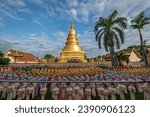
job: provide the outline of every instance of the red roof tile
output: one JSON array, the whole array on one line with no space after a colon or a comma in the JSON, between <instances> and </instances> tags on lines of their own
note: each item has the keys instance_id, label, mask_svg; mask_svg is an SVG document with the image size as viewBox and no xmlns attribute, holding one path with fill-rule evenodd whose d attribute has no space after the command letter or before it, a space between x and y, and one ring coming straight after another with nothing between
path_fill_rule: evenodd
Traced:
<instances>
[{"instance_id":1,"label":"red roof tile","mask_svg":"<svg viewBox=\"0 0 150 117\"><path fill-rule=\"evenodd\" d=\"M38 58L35 56L31 54L17 51L13 50L10 49L12 55L10 56L16 56L17 58L16 57L17 62L38 62Z\"/></svg>"}]
</instances>

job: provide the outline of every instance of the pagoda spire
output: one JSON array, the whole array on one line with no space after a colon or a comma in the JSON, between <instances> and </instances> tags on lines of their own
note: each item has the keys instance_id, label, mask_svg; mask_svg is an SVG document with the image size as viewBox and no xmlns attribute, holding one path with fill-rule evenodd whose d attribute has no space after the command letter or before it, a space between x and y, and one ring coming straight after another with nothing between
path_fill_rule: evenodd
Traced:
<instances>
[{"instance_id":1,"label":"pagoda spire","mask_svg":"<svg viewBox=\"0 0 150 117\"><path fill-rule=\"evenodd\" d=\"M74 25L74 18L72 16L72 21L70 29L69 34L73 34L76 35Z\"/></svg>"},{"instance_id":2,"label":"pagoda spire","mask_svg":"<svg viewBox=\"0 0 150 117\"><path fill-rule=\"evenodd\" d=\"M72 17L72 23L71 27L74 28L74 17Z\"/></svg>"}]
</instances>

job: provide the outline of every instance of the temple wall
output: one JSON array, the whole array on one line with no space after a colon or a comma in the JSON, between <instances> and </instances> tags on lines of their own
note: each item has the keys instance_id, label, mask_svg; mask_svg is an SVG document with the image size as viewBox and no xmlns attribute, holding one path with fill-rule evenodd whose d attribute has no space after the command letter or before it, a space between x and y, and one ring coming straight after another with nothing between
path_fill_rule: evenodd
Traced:
<instances>
[{"instance_id":1,"label":"temple wall","mask_svg":"<svg viewBox=\"0 0 150 117\"><path fill-rule=\"evenodd\" d=\"M9 58L10 59L10 63L14 63L15 60L13 56L8 56L8 54L11 54L9 52L5 54L4 57L5 58Z\"/></svg>"},{"instance_id":2,"label":"temple wall","mask_svg":"<svg viewBox=\"0 0 150 117\"><path fill-rule=\"evenodd\" d=\"M141 61L141 57L140 59L134 51L132 51L130 56L129 59L130 62L137 62Z\"/></svg>"}]
</instances>

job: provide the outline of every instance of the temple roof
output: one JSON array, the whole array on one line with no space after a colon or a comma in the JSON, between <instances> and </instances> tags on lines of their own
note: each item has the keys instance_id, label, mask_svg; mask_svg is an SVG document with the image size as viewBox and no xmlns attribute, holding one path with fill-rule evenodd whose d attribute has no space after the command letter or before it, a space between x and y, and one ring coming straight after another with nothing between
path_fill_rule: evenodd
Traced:
<instances>
[{"instance_id":1,"label":"temple roof","mask_svg":"<svg viewBox=\"0 0 150 117\"><path fill-rule=\"evenodd\" d=\"M128 56L132 56L131 55L132 50L137 56L138 57L141 59L142 59L141 54L140 56L140 52L139 54L134 48L130 50L125 50L117 52L117 53L121 53L122 51L126 56L130 57ZM111 61L111 57L110 54L107 54L102 57L106 60L107 60Z\"/></svg>"},{"instance_id":2,"label":"temple roof","mask_svg":"<svg viewBox=\"0 0 150 117\"><path fill-rule=\"evenodd\" d=\"M34 56L31 54L22 52L10 49L8 50L11 52L12 56L17 54L23 56Z\"/></svg>"},{"instance_id":3,"label":"temple roof","mask_svg":"<svg viewBox=\"0 0 150 117\"><path fill-rule=\"evenodd\" d=\"M33 62L38 62L38 57L35 56L31 54L18 51L10 49L6 51L4 55L4 56L9 52L8 56L12 56L17 57L17 63L18 61L25 62L30 62L28 61Z\"/></svg>"}]
</instances>

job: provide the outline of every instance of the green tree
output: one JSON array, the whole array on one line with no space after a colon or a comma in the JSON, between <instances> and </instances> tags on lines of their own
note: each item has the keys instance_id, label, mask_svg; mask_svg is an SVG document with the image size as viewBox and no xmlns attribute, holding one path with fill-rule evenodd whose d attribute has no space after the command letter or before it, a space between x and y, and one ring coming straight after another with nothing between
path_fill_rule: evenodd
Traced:
<instances>
[{"instance_id":1,"label":"green tree","mask_svg":"<svg viewBox=\"0 0 150 117\"><path fill-rule=\"evenodd\" d=\"M4 58L0 57L0 65L8 65L10 60L9 58Z\"/></svg>"},{"instance_id":2,"label":"green tree","mask_svg":"<svg viewBox=\"0 0 150 117\"><path fill-rule=\"evenodd\" d=\"M59 62L57 61L59 60L56 56L55 61L55 62Z\"/></svg>"},{"instance_id":3,"label":"green tree","mask_svg":"<svg viewBox=\"0 0 150 117\"><path fill-rule=\"evenodd\" d=\"M3 57L3 54L0 50L0 57Z\"/></svg>"},{"instance_id":4,"label":"green tree","mask_svg":"<svg viewBox=\"0 0 150 117\"><path fill-rule=\"evenodd\" d=\"M129 59L127 55L125 55L122 51L121 53L117 53L116 57L118 65L121 66L122 66L122 62L126 62L128 64L129 63Z\"/></svg>"},{"instance_id":5,"label":"green tree","mask_svg":"<svg viewBox=\"0 0 150 117\"><path fill-rule=\"evenodd\" d=\"M140 38L140 41L142 52L143 57L146 68L148 65L148 61L145 48L144 49L144 45L145 47L144 42L141 30L145 27L144 26L148 25L149 23L150 25L150 18L146 17L143 11L139 13L131 22L132 23L131 27L134 29L138 30Z\"/></svg>"},{"instance_id":6,"label":"green tree","mask_svg":"<svg viewBox=\"0 0 150 117\"><path fill-rule=\"evenodd\" d=\"M87 59L86 53L85 55L84 53L84 58Z\"/></svg>"},{"instance_id":7,"label":"green tree","mask_svg":"<svg viewBox=\"0 0 150 117\"><path fill-rule=\"evenodd\" d=\"M124 17L118 17L118 13L115 9L115 11L113 11L111 15L107 16L109 17L107 18L100 17L98 21L97 21L94 29L96 40L98 43L99 50L101 47L102 49L102 45L101 43L103 42L104 47L107 52L111 52L110 53L112 59L111 60L112 66L116 66L117 64L117 62L115 58L116 54L115 56L115 46L118 49L120 49L120 45L123 44L125 39L124 30L125 29L127 28L127 19Z\"/></svg>"},{"instance_id":8,"label":"green tree","mask_svg":"<svg viewBox=\"0 0 150 117\"><path fill-rule=\"evenodd\" d=\"M55 57L51 54L46 54L45 56L44 54L44 59L49 63L51 59L55 59Z\"/></svg>"}]
</instances>

